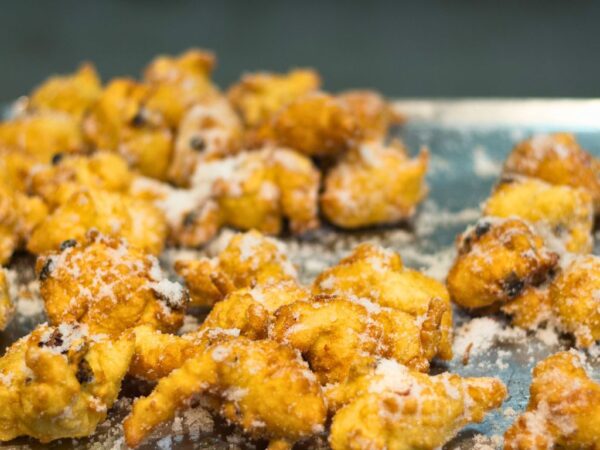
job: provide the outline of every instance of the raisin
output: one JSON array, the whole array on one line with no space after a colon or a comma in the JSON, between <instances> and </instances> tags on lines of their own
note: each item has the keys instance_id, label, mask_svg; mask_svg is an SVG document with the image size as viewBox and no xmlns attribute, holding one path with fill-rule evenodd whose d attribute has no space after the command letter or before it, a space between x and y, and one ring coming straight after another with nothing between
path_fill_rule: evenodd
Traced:
<instances>
[{"instance_id":1,"label":"raisin","mask_svg":"<svg viewBox=\"0 0 600 450\"><path fill-rule=\"evenodd\" d=\"M511 272L505 280L503 281L502 286L504 291L511 300L520 294L525 286L524 280L519 279L515 272Z\"/></svg>"},{"instance_id":2,"label":"raisin","mask_svg":"<svg viewBox=\"0 0 600 450\"><path fill-rule=\"evenodd\" d=\"M64 241L63 241L60 246L60 250L63 251L67 249L68 248L74 247L77 245L77 241L74 239L69 239Z\"/></svg>"},{"instance_id":3,"label":"raisin","mask_svg":"<svg viewBox=\"0 0 600 450\"><path fill-rule=\"evenodd\" d=\"M146 121L145 115L143 110L141 108L133 117L131 120L131 125L135 127L141 127L145 125Z\"/></svg>"},{"instance_id":4,"label":"raisin","mask_svg":"<svg viewBox=\"0 0 600 450\"><path fill-rule=\"evenodd\" d=\"M475 233L478 238L479 238L488 232L491 228L491 224L485 221L481 221L476 224L475 229Z\"/></svg>"},{"instance_id":5,"label":"raisin","mask_svg":"<svg viewBox=\"0 0 600 450\"><path fill-rule=\"evenodd\" d=\"M60 152L53 155L51 161L52 165L54 165L54 166L60 163L64 157L64 153L63 153Z\"/></svg>"},{"instance_id":6,"label":"raisin","mask_svg":"<svg viewBox=\"0 0 600 450\"><path fill-rule=\"evenodd\" d=\"M94 380L94 374L92 369L87 360L82 358L78 364L78 368L76 373L76 377L80 384L89 383Z\"/></svg>"},{"instance_id":7,"label":"raisin","mask_svg":"<svg viewBox=\"0 0 600 450\"><path fill-rule=\"evenodd\" d=\"M197 151L203 151L206 147L206 143L204 139L200 136L195 136L190 139L189 144L191 148Z\"/></svg>"},{"instance_id":8,"label":"raisin","mask_svg":"<svg viewBox=\"0 0 600 450\"><path fill-rule=\"evenodd\" d=\"M52 333L46 341L40 341L38 344L39 347L59 347L63 345L63 337L59 330L57 329L52 332Z\"/></svg>"},{"instance_id":9,"label":"raisin","mask_svg":"<svg viewBox=\"0 0 600 450\"><path fill-rule=\"evenodd\" d=\"M186 213L184 217L183 222L184 227L189 227L193 226L198 218L197 212L193 211L189 211L191 212Z\"/></svg>"},{"instance_id":10,"label":"raisin","mask_svg":"<svg viewBox=\"0 0 600 450\"><path fill-rule=\"evenodd\" d=\"M54 263L52 258L48 258L44 264L40 272L39 276L39 280L42 281L46 280L51 275L53 268L53 263Z\"/></svg>"}]
</instances>

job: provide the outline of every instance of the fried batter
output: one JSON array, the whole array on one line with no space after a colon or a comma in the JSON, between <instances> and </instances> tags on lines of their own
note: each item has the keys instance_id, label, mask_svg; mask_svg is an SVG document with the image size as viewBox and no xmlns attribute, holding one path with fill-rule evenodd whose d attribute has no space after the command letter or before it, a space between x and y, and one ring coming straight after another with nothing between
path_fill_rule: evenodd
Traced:
<instances>
[{"instance_id":1,"label":"fried batter","mask_svg":"<svg viewBox=\"0 0 600 450\"><path fill-rule=\"evenodd\" d=\"M581 347L590 347L595 341L600 340L600 257L593 255L583 255L574 259L557 277L550 285L550 301L554 314L558 319L563 328L574 335L577 341L577 345Z\"/></svg>"},{"instance_id":2,"label":"fried batter","mask_svg":"<svg viewBox=\"0 0 600 450\"><path fill-rule=\"evenodd\" d=\"M164 278L156 258L128 245L119 239L105 236L92 231L81 244L73 240L63 242L59 252L40 257L35 267L40 279L40 291L50 323L55 324L76 322L86 324L92 333L118 335L123 331L141 324L146 324L163 331L175 332L182 324L188 296L183 286Z\"/></svg>"},{"instance_id":3,"label":"fried batter","mask_svg":"<svg viewBox=\"0 0 600 450\"><path fill-rule=\"evenodd\" d=\"M275 318L270 333L270 338L299 350L307 361L323 385L334 383L344 383L353 375L366 373L375 365L378 358L392 358L416 370L427 371L429 367L429 360L437 351L437 345L432 351L425 346L439 342L440 325L443 309L432 310L424 320L428 324L421 329L420 325L412 315L394 309L381 307L364 299L352 300L348 298L322 295L311 299L303 300L281 307L275 314ZM430 339L426 334L433 329L438 333L437 339Z\"/></svg>"},{"instance_id":4,"label":"fried batter","mask_svg":"<svg viewBox=\"0 0 600 450\"><path fill-rule=\"evenodd\" d=\"M8 441L23 435L34 437L44 443L57 439L69 437L75 438L91 435L98 424L106 418L107 411L114 403L120 390L121 381L126 374L134 349L133 337L128 332L113 340L89 334L85 326L61 324L58 328L41 325L29 335L14 343L0 360L0 441Z\"/></svg>"},{"instance_id":5,"label":"fried batter","mask_svg":"<svg viewBox=\"0 0 600 450\"><path fill-rule=\"evenodd\" d=\"M358 121L352 111L331 95L320 93L312 93L301 97L291 102L282 108L268 121L260 127L256 134L255 139L261 143L267 143L290 148L310 156L323 156L340 154L350 149L364 137Z\"/></svg>"},{"instance_id":6,"label":"fried batter","mask_svg":"<svg viewBox=\"0 0 600 450\"><path fill-rule=\"evenodd\" d=\"M447 285L452 300L461 306L469 308L479 308L510 301L518 297L527 287L539 285L545 281L558 262L558 255L545 247L543 240L528 223L518 218L500 219L484 217L457 239L457 257L448 274Z\"/></svg>"},{"instance_id":7,"label":"fried batter","mask_svg":"<svg viewBox=\"0 0 600 450\"><path fill-rule=\"evenodd\" d=\"M34 228L44 221L48 213L47 208L43 201L38 197L26 195L4 186L0 182L0 264L6 264L9 260L15 250L23 246L30 236Z\"/></svg>"},{"instance_id":8,"label":"fried batter","mask_svg":"<svg viewBox=\"0 0 600 450\"><path fill-rule=\"evenodd\" d=\"M27 245L28 250L35 254L39 254L60 248L61 243L68 239L83 240L86 233L93 229L107 235L111 235L125 238L130 244L153 254L159 254L163 248L167 232L167 226L163 214L149 201L135 198L118 193L95 189L80 189L69 197L67 201L56 209L36 227Z\"/></svg>"},{"instance_id":9,"label":"fried batter","mask_svg":"<svg viewBox=\"0 0 600 450\"><path fill-rule=\"evenodd\" d=\"M160 56L154 59L144 71L144 80L151 88L151 93L146 105L150 110L160 111L167 123L172 128L178 127L186 111L192 106L219 95L218 89L211 81L211 75L216 59L213 53L205 50L191 49L178 56Z\"/></svg>"},{"instance_id":10,"label":"fried batter","mask_svg":"<svg viewBox=\"0 0 600 450\"><path fill-rule=\"evenodd\" d=\"M138 168L143 175L163 180L167 178L167 172L171 161L173 142L172 132L167 126L163 114L156 109L152 109L147 106L148 99L152 92L151 87L129 79L122 78L112 80L103 91L98 101L94 104L84 122L84 130L87 138L95 148L119 153L134 167Z\"/></svg>"},{"instance_id":11,"label":"fried batter","mask_svg":"<svg viewBox=\"0 0 600 450\"><path fill-rule=\"evenodd\" d=\"M0 332L5 329L12 318L14 311L14 306L12 301L10 297L9 287L9 283L8 278L4 269L0 267Z\"/></svg>"},{"instance_id":12,"label":"fried batter","mask_svg":"<svg viewBox=\"0 0 600 450\"><path fill-rule=\"evenodd\" d=\"M285 105L311 92L318 90L321 84L320 76L313 70L309 69L296 69L284 74L262 72L244 75L240 81L228 90L228 99L241 116L246 126L254 128L266 122Z\"/></svg>"},{"instance_id":13,"label":"fried batter","mask_svg":"<svg viewBox=\"0 0 600 450\"><path fill-rule=\"evenodd\" d=\"M238 289L228 294L223 301L216 303L202 324L201 330L215 328L240 330L240 335L253 339L263 339L267 337L269 328L273 320L275 312L283 306L309 298L309 293L292 280L269 282L265 284L259 284L251 289L247 288Z\"/></svg>"},{"instance_id":14,"label":"fried batter","mask_svg":"<svg viewBox=\"0 0 600 450\"><path fill-rule=\"evenodd\" d=\"M180 186L188 186L197 164L204 160L214 159L235 153L240 149L242 136L242 126L239 118L225 98L216 96L214 99L206 101L191 108L183 117L179 124L172 161L169 170L169 179Z\"/></svg>"},{"instance_id":15,"label":"fried batter","mask_svg":"<svg viewBox=\"0 0 600 450\"><path fill-rule=\"evenodd\" d=\"M264 236L255 230L244 233L239 233L233 236L223 251L214 259L205 258L198 260L180 260L175 262L175 269L178 274L183 277L190 292L192 303L199 305L211 305L223 299L228 294L238 289L271 284L281 281L295 281L297 276L295 268L287 258L283 244L276 240Z\"/></svg>"},{"instance_id":16,"label":"fried batter","mask_svg":"<svg viewBox=\"0 0 600 450\"><path fill-rule=\"evenodd\" d=\"M32 173L30 177L30 191L40 196L53 209L67 202L72 195L83 187L94 189L101 189L114 192L126 193L134 177L125 160L117 154L105 152L98 152L89 157L75 156L55 157L52 165L44 166L39 166Z\"/></svg>"},{"instance_id":17,"label":"fried batter","mask_svg":"<svg viewBox=\"0 0 600 450\"><path fill-rule=\"evenodd\" d=\"M428 191L424 180L428 163L428 152L423 149L417 158L410 160L403 145L397 141L388 146L375 142L362 144L358 150L347 153L327 175L325 181L325 189L319 200L324 214L330 222L343 228L353 228L392 223L407 219L413 215L417 204L423 199Z\"/></svg>"},{"instance_id":18,"label":"fried batter","mask_svg":"<svg viewBox=\"0 0 600 450\"><path fill-rule=\"evenodd\" d=\"M42 163L49 163L56 153L73 153L85 151L84 140L78 122L65 113L47 111L18 117L6 122L0 122L0 147L6 147L30 156Z\"/></svg>"},{"instance_id":19,"label":"fried batter","mask_svg":"<svg viewBox=\"0 0 600 450\"><path fill-rule=\"evenodd\" d=\"M432 303L440 305L444 310L441 323L441 334L437 350L428 360L437 354L443 359L450 359L452 355L451 343L452 339L452 314L448 292L444 285L418 271L403 267L402 261L399 255L367 242L356 247L350 255L342 260L335 266L321 273L315 280L312 287L313 294L330 294L353 298L365 298L376 304L404 312L420 320L424 319L432 307Z\"/></svg>"},{"instance_id":20,"label":"fried batter","mask_svg":"<svg viewBox=\"0 0 600 450\"><path fill-rule=\"evenodd\" d=\"M171 227L171 240L178 244L193 247L202 245L212 238L221 227L229 226L242 230L256 229L267 234L279 234L286 222L293 233L300 234L318 226L318 213L317 198L320 174L309 159L290 150L269 148L260 151L246 152L222 160L206 162L198 165L192 179L191 188L187 190L170 188L164 185L151 187L150 191L155 190L156 204L163 209Z\"/></svg>"},{"instance_id":21,"label":"fried batter","mask_svg":"<svg viewBox=\"0 0 600 450\"><path fill-rule=\"evenodd\" d=\"M404 117L395 111L393 107L378 93L374 91L364 90L352 90L341 93L338 97L341 103L349 109L355 116L364 135L364 140L369 141L380 140L385 138L391 126L399 124L404 121Z\"/></svg>"},{"instance_id":22,"label":"fried batter","mask_svg":"<svg viewBox=\"0 0 600 450\"><path fill-rule=\"evenodd\" d=\"M504 437L506 450L546 450L558 448L568 450L573 449L595 449L600 448L600 388L600 384L592 380L586 373L579 355L574 351L554 354L538 364L533 371L533 379L530 389L530 400L525 413L518 417L514 424L508 429Z\"/></svg>"},{"instance_id":23,"label":"fried batter","mask_svg":"<svg viewBox=\"0 0 600 450\"><path fill-rule=\"evenodd\" d=\"M593 199L596 211L600 210L600 180L594 158L581 147L572 133L557 133L550 135L539 135L521 142L516 145L505 162L504 169L504 174L518 174L541 179L551 184L566 185L583 189L589 192Z\"/></svg>"},{"instance_id":24,"label":"fried batter","mask_svg":"<svg viewBox=\"0 0 600 450\"><path fill-rule=\"evenodd\" d=\"M132 412L123 423L128 446L135 447L159 424L174 417L176 410L188 404L193 397L200 395L208 397L221 415L230 422L239 426L252 437L292 443L322 430L326 417L326 408L320 387L304 361L300 360L294 351L271 341L254 341L241 337L211 345L200 354L192 358L159 382L154 391L147 397L138 399L134 404Z\"/></svg>"},{"instance_id":25,"label":"fried batter","mask_svg":"<svg viewBox=\"0 0 600 450\"><path fill-rule=\"evenodd\" d=\"M346 392L338 392L338 401L350 400L348 404L338 411L333 419L329 441L333 450L351 449L360 450L419 450L440 448L453 437L464 426L473 422L481 422L487 412L501 405L508 391L500 380L493 378L462 378L457 375L444 373L435 377L412 371L394 361L382 360L374 372L358 379L352 384L341 388Z\"/></svg>"},{"instance_id":26,"label":"fried batter","mask_svg":"<svg viewBox=\"0 0 600 450\"><path fill-rule=\"evenodd\" d=\"M75 73L69 75L49 77L45 82L32 92L27 107L33 111L59 111L68 114L78 121L82 119L84 115L99 97L102 89L99 77L93 64L86 63L81 65Z\"/></svg>"},{"instance_id":27,"label":"fried batter","mask_svg":"<svg viewBox=\"0 0 600 450\"><path fill-rule=\"evenodd\" d=\"M531 178L506 179L498 185L492 195L485 204L484 215L502 217L516 216L531 222L549 234L554 236L564 243L566 250L579 253L589 253L592 248L593 204L591 195L587 191L564 185L552 185L540 180Z\"/></svg>"}]
</instances>

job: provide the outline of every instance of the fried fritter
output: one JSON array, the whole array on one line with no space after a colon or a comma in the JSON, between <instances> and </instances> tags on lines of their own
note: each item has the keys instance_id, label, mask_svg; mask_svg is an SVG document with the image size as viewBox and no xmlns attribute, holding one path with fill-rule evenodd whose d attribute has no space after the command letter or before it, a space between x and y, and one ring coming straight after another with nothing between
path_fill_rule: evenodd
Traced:
<instances>
[{"instance_id":1,"label":"fried fritter","mask_svg":"<svg viewBox=\"0 0 600 450\"><path fill-rule=\"evenodd\" d=\"M10 297L9 287L9 283L8 278L4 269L0 267L0 332L5 329L12 318L14 311L14 306L12 301Z\"/></svg>"},{"instance_id":2,"label":"fried fritter","mask_svg":"<svg viewBox=\"0 0 600 450\"><path fill-rule=\"evenodd\" d=\"M126 333L114 340L88 333L86 326L61 324L57 327L41 325L30 334L14 343L0 360L0 441L8 441L23 435L34 437L44 443L61 438L89 436L93 433L97 425L106 418L107 412L117 398L122 380L126 373L134 350L134 342L131 333Z\"/></svg>"},{"instance_id":3,"label":"fried fritter","mask_svg":"<svg viewBox=\"0 0 600 450\"><path fill-rule=\"evenodd\" d=\"M241 80L230 88L227 95L230 102L240 114L246 126L254 128L266 122L285 105L311 92L318 90L321 84L320 76L312 69L295 69L285 74L281 74L261 72L244 75Z\"/></svg>"},{"instance_id":4,"label":"fried fritter","mask_svg":"<svg viewBox=\"0 0 600 450\"><path fill-rule=\"evenodd\" d=\"M295 302L309 299L310 295L307 290L301 287L293 280L261 283L252 288L243 288L235 290L227 295L222 301L216 303L202 324L201 330L215 328L240 330L240 335L253 339L262 339L267 338L269 328L273 320L275 312L281 307Z\"/></svg>"},{"instance_id":5,"label":"fried fritter","mask_svg":"<svg viewBox=\"0 0 600 450\"><path fill-rule=\"evenodd\" d=\"M508 218L516 216L533 223L539 228L563 242L567 251L580 253L589 253L592 248L593 206L591 195L585 190L563 185L552 185L540 180L531 178L517 178L502 180L486 203L483 211L484 215Z\"/></svg>"},{"instance_id":6,"label":"fried fritter","mask_svg":"<svg viewBox=\"0 0 600 450\"><path fill-rule=\"evenodd\" d=\"M551 284L549 289L550 295L550 301L554 314L558 319L562 327L576 337L577 345L581 347L589 347L596 341L600 340L600 257L593 255L581 255L574 259L567 267L562 270Z\"/></svg>"},{"instance_id":7,"label":"fried fritter","mask_svg":"<svg viewBox=\"0 0 600 450\"><path fill-rule=\"evenodd\" d=\"M168 280L163 275L156 258L128 245L120 239L104 236L96 232L90 232L83 243L72 240L62 242L60 252L49 254L38 258L36 269L40 279L40 291L51 324L79 322L87 325L92 333L118 335L123 331L138 325L147 324L163 331L175 332L182 324L188 297L186 290L179 284Z\"/></svg>"},{"instance_id":8,"label":"fried fritter","mask_svg":"<svg viewBox=\"0 0 600 450\"><path fill-rule=\"evenodd\" d=\"M155 109L150 109L147 105L148 99L152 92L150 87L130 79L118 78L110 82L103 91L99 99L92 107L84 122L85 135L95 148L108 151L118 152L134 167L139 169L141 173L147 176L163 180L167 179L167 172L172 158L173 137L162 113Z\"/></svg>"},{"instance_id":9,"label":"fried fritter","mask_svg":"<svg viewBox=\"0 0 600 450\"><path fill-rule=\"evenodd\" d=\"M184 116L179 124L172 161L169 170L169 179L180 186L189 186L193 174L197 164L204 160L214 159L235 153L240 149L242 136L242 126L239 118L225 98L216 96L214 99L205 101L190 108Z\"/></svg>"},{"instance_id":10,"label":"fried fritter","mask_svg":"<svg viewBox=\"0 0 600 450\"><path fill-rule=\"evenodd\" d=\"M154 196L157 204L165 213L171 229L171 239L174 243L191 247L202 245L212 238L221 227L229 226L242 230L256 229L267 234L279 234L286 222L293 233L301 234L318 226L318 210L317 199L320 175L311 160L290 150L269 148L259 151L247 152L217 161L209 161L198 164L193 176L190 190L174 189L164 185L152 185L136 186L139 195Z\"/></svg>"},{"instance_id":11,"label":"fried fritter","mask_svg":"<svg viewBox=\"0 0 600 450\"><path fill-rule=\"evenodd\" d=\"M548 286L549 281L538 287L528 286L523 288L522 292L515 298L502 305L501 311L511 316L511 323L519 327L526 329L534 329L544 322L548 322L552 320L553 316Z\"/></svg>"},{"instance_id":12,"label":"fried fritter","mask_svg":"<svg viewBox=\"0 0 600 450\"><path fill-rule=\"evenodd\" d=\"M505 162L504 169L504 174L518 174L541 179L551 184L564 185L581 188L589 192L593 199L596 211L600 210L600 180L594 158L581 147L572 133L557 133L549 135L539 135L521 142L516 145Z\"/></svg>"},{"instance_id":13,"label":"fried fritter","mask_svg":"<svg viewBox=\"0 0 600 450\"><path fill-rule=\"evenodd\" d=\"M12 191L27 193L29 188L29 177L32 172L34 167L39 167L39 160L33 156L24 153L18 149L0 148L0 186Z\"/></svg>"},{"instance_id":14,"label":"fried fritter","mask_svg":"<svg viewBox=\"0 0 600 450\"><path fill-rule=\"evenodd\" d=\"M333 168L327 175L325 181L325 189L319 200L324 214L330 222L343 228L356 228L381 224L393 223L410 218L414 213L416 205L426 196L427 188L424 180L428 163L428 152L424 149L416 159L409 159L405 147L397 141L388 146L379 142L364 143L357 150L348 152Z\"/></svg>"},{"instance_id":15,"label":"fried fritter","mask_svg":"<svg viewBox=\"0 0 600 450\"><path fill-rule=\"evenodd\" d=\"M104 234L125 238L130 244L153 254L159 254L163 248L167 232L167 227L163 213L149 201L135 198L120 193L94 189L80 189L69 197L67 201L56 209L39 224L32 234L27 245L28 250L37 254L59 249L62 242L68 239L82 240L87 232L94 229Z\"/></svg>"},{"instance_id":16,"label":"fried fritter","mask_svg":"<svg viewBox=\"0 0 600 450\"><path fill-rule=\"evenodd\" d=\"M159 382L154 391L147 397L136 400L132 412L123 423L128 446L135 447L159 424L173 418L177 409L183 407L194 397L204 395L226 420L239 426L253 438L265 438L278 443L293 442L322 431L326 417L326 407L320 387L311 371L292 349L280 345L272 341L254 341L239 337L211 345L204 351L192 358Z\"/></svg>"},{"instance_id":17,"label":"fried fritter","mask_svg":"<svg viewBox=\"0 0 600 450\"><path fill-rule=\"evenodd\" d=\"M473 422L481 422L487 412L501 405L508 391L500 380L493 378L462 378L457 375L444 373L436 376L432 376L412 371L394 361L382 360L374 372L358 379L352 384L340 387L344 390L338 393L337 401L341 403L350 402L337 412L333 419L329 441L333 450L351 449L360 450L419 450L440 448L453 437L464 426Z\"/></svg>"},{"instance_id":18,"label":"fried fritter","mask_svg":"<svg viewBox=\"0 0 600 450\"><path fill-rule=\"evenodd\" d=\"M506 431L504 449L509 450L545 450L558 448L568 450L573 449L595 449L600 448L600 388L600 384L592 380L587 374L577 353L572 351L554 354L538 364L533 371L533 379L530 389L530 397L526 412L517 418L516 422Z\"/></svg>"},{"instance_id":19,"label":"fried fritter","mask_svg":"<svg viewBox=\"0 0 600 450\"><path fill-rule=\"evenodd\" d=\"M367 141L381 140L385 138L391 126L399 124L404 121L404 117L400 114L378 93L374 91L364 90L351 90L339 94L337 98L345 106L354 114L364 135L363 139Z\"/></svg>"},{"instance_id":20,"label":"fried fritter","mask_svg":"<svg viewBox=\"0 0 600 450\"><path fill-rule=\"evenodd\" d=\"M312 287L313 294L330 294L353 298L365 298L376 304L404 312L418 319L423 320L432 306L432 302L439 303L444 309L440 328L441 334L437 349L430 359L437 354L443 359L450 359L452 355L451 343L452 339L452 314L448 292L443 284L415 270L403 267L402 261L399 255L369 243L365 243L356 247L350 255L342 260L335 266L322 272L315 280Z\"/></svg>"},{"instance_id":21,"label":"fried fritter","mask_svg":"<svg viewBox=\"0 0 600 450\"><path fill-rule=\"evenodd\" d=\"M167 56L157 56L144 70L144 80L152 89L146 105L148 109L160 111L167 123L172 128L178 127L187 110L192 106L219 95L218 88L211 82L211 75L216 59L213 53L205 50L191 49L175 57Z\"/></svg>"},{"instance_id":22,"label":"fried fritter","mask_svg":"<svg viewBox=\"0 0 600 450\"><path fill-rule=\"evenodd\" d=\"M479 308L516 299L527 287L537 286L545 281L558 262L558 255L546 248L544 241L528 223L518 218L501 219L484 217L457 239L457 257L448 274L447 285L452 300L461 306L469 308Z\"/></svg>"},{"instance_id":23,"label":"fried fritter","mask_svg":"<svg viewBox=\"0 0 600 450\"><path fill-rule=\"evenodd\" d=\"M197 260L179 260L175 262L175 269L178 274L183 277L190 292L192 303L199 305L211 305L223 299L227 295L238 289L271 284L282 281L295 281L297 276L295 268L286 256L284 244L253 230L248 232L235 234L221 253L215 259L204 258Z\"/></svg>"},{"instance_id":24,"label":"fried fritter","mask_svg":"<svg viewBox=\"0 0 600 450\"><path fill-rule=\"evenodd\" d=\"M27 106L30 111L59 111L69 115L78 121L82 119L84 115L99 97L102 89L99 77L93 64L85 63L80 66L77 71L72 74L60 76L54 76L49 78L41 85L32 92Z\"/></svg>"},{"instance_id":25,"label":"fried fritter","mask_svg":"<svg viewBox=\"0 0 600 450\"><path fill-rule=\"evenodd\" d=\"M64 113L47 111L18 117L6 122L0 122L0 146L16 150L23 154L31 156L41 163L49 163L56 153L73 153L85 151L85 145L82 133L78 122L70 116Z\"/></svg>"},{"instance_id":26,"label":"fried fritter","mask_svg":"<svg viewBox=\"0 0 600 450\"><path fill-rule=\"evenodd\" d=\"M392 358L416 370L427 371L429 367L429 361L437 352L437 343L440 339L440 324L444 310L440 308L433 308L426 316L422 327L412 315L394 309L381 307L364 299L352 299L339 296L326 296L322 295L283 306L275 313L275 318L269 334L270 338L299 350L307 361L323 385L334 383L344 383L353 375L366 373L375 365L378 358ZM435 339L429 335L432 330L439 335ZM434 349L426 347L434 344Z\"/></svg>"},{"instance_id":27,"label":"fried fritter","mask_svg":"<svg viewBox=\"0 0 600 450\"><path fill-rule=\"evenodd\" d=\"M310 93L291 102L278 111L273 117L258 129L253 139L260 143L271 143L277 146L288 147L309 156L317 156L336 155L345 152L362 140L364 136L356 116L336 98L328 94L322 93Z\"/></svg>"},{"instance_id":28,"label":"fried fritter","mask_svg":"<svg viewBox=\"0 0 600 450\"><path fill-rule=\"evenodd\" d=\"M15 250L23 246L30 236L35 227L44 221L48 212L47 208L41 198L33 196L29 196L4 186L0 182L0 264L6 264L9 260Z\"/></svg>"},{"instance_id":29,"label":"fried fritter","mask_svg":"<svg viewBox=\"0 0 600 450\"><path fill-rule=\"evenodd\" d=\"M106 152L97 152L89 157L79 156L73 156L55 157L52 165L38 166L30 175L30 192L39 195L52 208L62 205L77 191L84 187L92 189L101 189L114 192L127 193L134 176L130 171L126 161L117 154Z\"/></svg>"}]
</instances>

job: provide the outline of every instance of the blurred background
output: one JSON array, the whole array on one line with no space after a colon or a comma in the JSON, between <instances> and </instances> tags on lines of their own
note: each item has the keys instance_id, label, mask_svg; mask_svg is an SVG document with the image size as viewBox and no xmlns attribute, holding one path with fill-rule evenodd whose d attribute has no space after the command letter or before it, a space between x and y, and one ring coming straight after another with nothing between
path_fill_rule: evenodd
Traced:
<instances>
[{"instance_id":1,"label":"blurred background","mask_svg":"<svg viewBox=\"0 0 600 450\"><path fill-rule=\"evenodd\" d=\"M117 75L138 75L142 67L157 53L177 53L193 45L213 49L218 55L217 82L223 86L233 82L244 72L259 69L281 71L296 66L313 66L322 73L326 89L339 90L354 87L373 87L390 96L407 97L505 96L512 97L599 97L600 90L600 2L591 0L514 0L316 1L266 1L118 0L88 1L84 0L10 1L0 0L0 66L0 102L10 100L28 91L50 74L72 71L82 60L94 61L104 79Z\"/></svg>"}]
</instances>

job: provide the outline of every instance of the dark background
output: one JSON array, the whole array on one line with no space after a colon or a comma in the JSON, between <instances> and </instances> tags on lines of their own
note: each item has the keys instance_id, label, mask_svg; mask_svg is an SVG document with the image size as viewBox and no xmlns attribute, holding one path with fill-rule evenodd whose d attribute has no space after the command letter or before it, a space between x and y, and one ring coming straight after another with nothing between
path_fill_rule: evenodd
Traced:
<instances>
[{"instance_id":1,"label":"dark background","mask_svg":"<svg viewBox=\"0 0 600 450\"><path fill-rule=\"evenodd\" d=\"M600 2L591 0L509 0L335 1L233 1L205 2L186 0L31 1L0 1L0 103L25 93L51 73L72 71L80 61L88 59L95 62L104 78L122 74L136 75L155 54L179 52L191 46L210 48L218 52L219 62L215 78L222 86L232 82L243 72L260 69L283 70L295 66L313 66L322 73L327 89L338 90L354 87L374 87L391 96L415 97L496 96L589 97L600 96Z\"/></svg>"}]
</instances>

